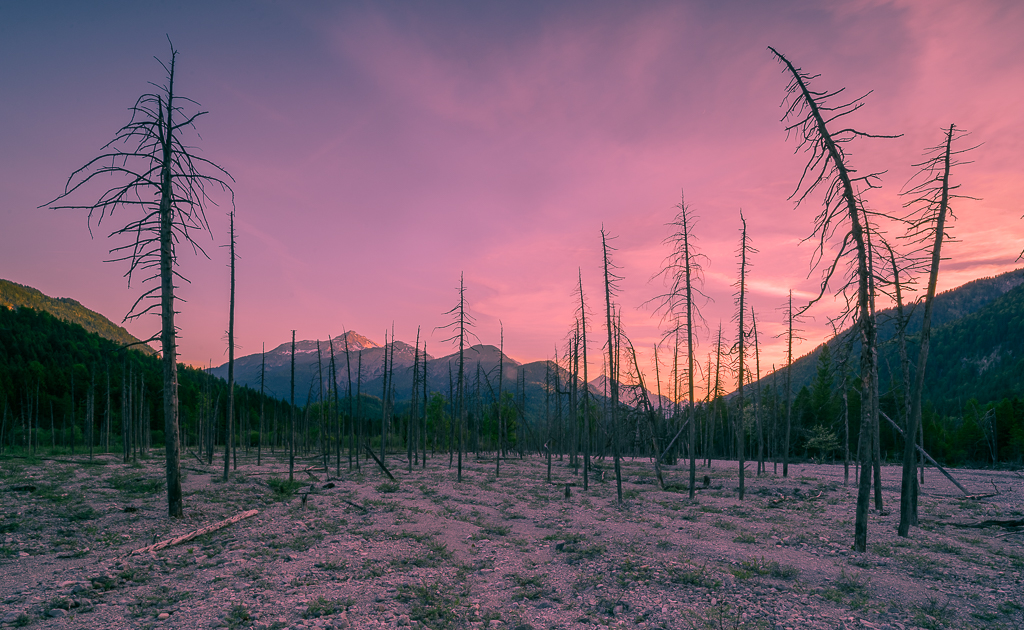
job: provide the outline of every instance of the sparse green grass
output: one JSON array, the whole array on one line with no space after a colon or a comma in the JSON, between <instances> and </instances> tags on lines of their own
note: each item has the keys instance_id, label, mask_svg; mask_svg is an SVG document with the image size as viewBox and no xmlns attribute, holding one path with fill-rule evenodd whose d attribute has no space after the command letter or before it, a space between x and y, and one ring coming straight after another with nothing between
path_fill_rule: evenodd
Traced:
<instances>
[{"instance_id":1,"label":"sparse green grass","mask_svg":"<svg viewBox=\"0 0 1024 630\"><path fill-rule=\"evenodd\" d=\"M513 602L521 599L530 600L537 600L546 597L552 593L545 583L546 574L534 575L509 574L507 576L517 587L512 596Z\"/></svg>"},{"instance_id":2,"label":"sparse green grass","mask_svg":"<svg viewBox=\"0 0 1024 630\"><path fill-rule=\"evenodd\" d=\"M325 560L314 564L314 567L321 570L331 572L344 571L349 567L345 560L334 561L336 560Z\"/></svg>"},{"instance_id":3,"label":"sparse green grass","mask_svg":"<svg viewBox=\"0 0 1024 630\"><path fill-rule=\"evenodd\" d=\"M460 611L463 598L468 595L468 584L459 589L453 584L446 584L439 581L432 584L410 585L399 585L397 600L410 604L410 618L433 630L448 630L463 627L463 620Z\"/></svg>"},{"instance_id":4,"label":"sparse green grass","mask_svg":"<svg viewBox=\"0 0 1024 630\"><path fill-rule=\"evenodd\" d=\"M275 549L290 549L299 552L305 552L323 540L324 536L321 532L312 532L314 533L301 534L285 540L274 540L269 543L268 546Z\"/></svg>"},{"instance_id":5,"label":"sparse green grass","mask_svg":"<svg viewBox=\"0 0 1024 630\"><path fill-rule=\"evenodd\" d=\"M752 544L756 543L756 538L754 534L747 532L742 532L734 538L733 542L737 543L748 544Z\"/></svg>"},{"instance_id":6,"label":"sparse green grass","mask_svg":"<svg viewBox=\"0 0 1024 630\"><path fill-rule=\"evenodd\" d=\"M445 544L439 542L429 541L425 543L427 549L425 553L410 557L402 558L393 558L390 563L393 566L405 568L410 566L419 567L438 567L443 566L451 560L452 554Z\"/></svg>"},{"instance_id":7,"label":"sparse green grass","mask_svg":"<svg viewBox=\"0 0 1024 630\"><path fill-rule=\"evenodd\" d=\"M593 560L603 555L606 551L606 546L602 544L589 545L584 547L574 546L570 549L570 545L567 544L564 550L568 555L566 562L571 565L580 563L586 561Z\"/></svg>"},{"instance_id":8,"label":"sparse green grass","mask_svg":"<svg viewBox=\"0 0 1024 630\"><path fill-rule=\"evenodd\" d=\"M224 618L224 624L231 630L248 627L252 622L252 617L247 607L243 604L236 604L229 609Z\"/></svg>"},{"instance_id":9,"label":"sparse green grass","mask_svg":"<svg viewBox=\"0 0 1024 630\"><path fill-rule=\"evenodd\" d=\"M150 608L165 608L182 601L188 599L193 595L188 591L180 591L174 590L166 586L160 586L155 589L138 597L132 605L133 610L136 616L148 616Z\"/></svg>"},{"instance_id":10,"label":"sparse green grass","mask_svg":"<svg viewBox=\"0 0 1024 630\"><path fill-rule=\"evenodd\" d=\"M156 494L162 491L165 487L165 480L158 478L148 478L136 473L130 473L116 474L107 478L107 484L112 488L119 491L128 496L141 497Z\"/></svg>"},{"instance_id":11,"label":"sparse green grass","mask_svg":"<svg viewBox=\"0 0 1024 630\"><path fill-rule=\"evenodd\" d=\"M670 565L666 567L668 581L674 584L694 586L714 589L721 586L721 581L714 577L713 573L707 568L707 565L696 566L686 563L682 565Z\"/></svg>"},{"instance_id":12,"label":"sparse green grass","mask_svg":"<svg viewBox=\"0 0 1024 630\"><path fill-rule=\"evenodd\" d=\"M784 565L774 560L766 560L763 556L759 558L752 558L742 561L738 567L731 569L731 573L739 579L748 579L757 576L769 576L781 579L792 579L798 576L800 572L798 568L788 565Z\"/></svg>"},{"instance_id":13,"label":"sparse green grass","mask_svg":"<svg viewBox=\"0 0 1024 630\"><path fill-rule=\"evenodd\" d=\"M306 484L296 481L289 481L284 478L271 477L267 479L267 484L270 488L272 492L273 498L277 501L288 502L294 495L297 490Z\"/></svg>"},{"instance_id":14,"label":"sparse green grass","mask_svg":"<svg viewBox=\"0 0 1024 630\"><path fill-rule=\"evenodd\" d=\"M329 599L321 596L309 603L306 610L302 612L301 616L307 619L327 616L343 612L349 607L355 604L355 600L351 598L337 599Z\"/></svg>"},{"instance_id":15,"label":"sparse green grass","mask_svg":"<svg viewBox=\"0 0 1024 630\"><path fill-rule=\"evenodd\" d=\"M375 490L379 493L384 494L395 493L400 490L400 483L396 482L383 482L375 486Z\"/></svg>"},{"instance_id":16,"label":"sparse green grass","mask_svg":"<svg viewBox=\"0 0 1024 630\"><path fill-rule=\"evenodd\" d=\"M940 606L937 599L931 598L926 604L914 607L914 622L917 626L930 630L940 630L946 628L953 620L953 615L948 609L950 601L947 599L946 603Z\"/></svg>"}]
</instances>

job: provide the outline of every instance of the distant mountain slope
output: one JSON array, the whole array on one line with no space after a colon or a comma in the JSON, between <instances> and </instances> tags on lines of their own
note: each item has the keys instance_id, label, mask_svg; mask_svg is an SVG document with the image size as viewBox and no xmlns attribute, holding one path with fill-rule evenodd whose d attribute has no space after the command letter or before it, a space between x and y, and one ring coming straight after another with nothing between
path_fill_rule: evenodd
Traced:
<instances>
[{"instance_id":1,"label":"distant mountain slope","mask_svg":"<svg viewBox=\"0 0 1024 630\"><path fill-rule=\"evenodd\" d=\"M0 279L0 305L11 309L26 308L46 312L63 321L80 325L86 330L121 345L138 344L139 340L104 316L87 308L72 298L52 298L33 288L6 280ZM140 344L134 348L148 354L157 354L149 345Z\"/></svg>"},{"instance_id":2,"label":"distant mountain slope","mask_svg":"<svg viewBox=\"0 0 1024 630\"><path fill-rule=\"evenodd\" d=\"M934 304L932 333L924 397L941 409L974 396L986 402L999 391L1010 392L1014 389L1005 379L1013 377L1000 371L1001 385L995 385L990 375L982 377L986 370L997 364L1003 366L1020 360L1024 338L1024 321L1019 320L1019 309L1024 308L1024 270L1019 269L993 277L976 280L937 295ZM899 360L895 340L895 308L878 312L880 352L879 360L880 380L884 391L892 381L890 371L899 371ZM821 350L820 346L813 351L794 361L792 368L792 390L794 395L813 380ZM917 342L923 319L923 308L913 309L908 327L908 350L912 363L916 362ZM834 339L828 342L834 362L839 355L841 341ZM859 342L851 347L854 357L859 356ZM764 385L773 385L773 376L763 378ZM785 369L780 369L778 383L781 388ZM1018 375L1015 391L1020 392L1021 379ZM1000 337L992 337L992 331L1000 331Z\"/></svg>"}]
</instances>

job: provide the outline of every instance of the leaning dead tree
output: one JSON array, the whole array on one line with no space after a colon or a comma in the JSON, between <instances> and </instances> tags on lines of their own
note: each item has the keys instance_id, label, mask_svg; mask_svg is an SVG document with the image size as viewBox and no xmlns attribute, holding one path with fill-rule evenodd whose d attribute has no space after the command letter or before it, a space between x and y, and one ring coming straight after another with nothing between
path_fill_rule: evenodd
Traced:
<instances>
[{"instance_id":1,"label":"leaning dead tree","mask_svg":"<svg viewBox=\"0 0 1024 630\"><path fill-rule=\"evenodd\" d=\"M816 190L824 188L822 208L814 219L814 229L808 239L816 242L811 264L812 270L824 266L818 296L810 301L808 307L822 298L835 279L841 285L834 290L846 298L847 310L839 317L851 317L856 321L861 343L860 372L862 392L860 445L861 467L855 522L854 549L863 553L867 542L867 516L870 497L873 457L872 438L877 420L877 331L872 309L875 286L870 265L872 256L870 235L873 228L869 219L879 216L865 207L862 194L878 185L879 172L859 175L850 167L844 146L857 137L895 137L872 135L847 127L834 130L836 121L858 110L863 104L863 97L837 104L834 99L844 91L813 91L809 83L818 76L803 72L774 48L768 49L784 67L789 80L783 105L787 133L797 136L798 149L810 155L792 197L798 205Z\"/></svg>"},{"instance_id":2,"label":"leaning dead tree","mask_svg":"<svg viewBox=\"0 0 1024 630\"><path fill-rule=\"evenodd\" d=\"M907 218L910 223L909 238L919 246L918 252L928 253L930 266L927 292L924 298L924 310L917 365L911 396L911 404L905 439L902 482L900 522L898 528L898 536L907 537L910 525L917 525L917 486L915 478L915 444L921 423L921 404L930 340L931 318L943 242L950 239L946 221L955 218L950 209L950 198L966 198L953 193L959 186L950 184L951 167L966 163L957 158L974 147L954 151L953 144L967 135L951 124L945 134L944 143L926 150L929 159L915 166L919 167L917 178L904 194L911 199L903 206L913 208L914 212Z\"/></svg>"},{"instance_id":3,"label":"leaning dead tree","mask_svg":"<svg viewBox=\"0 0 1024 630\"><path fill-rule=\"evenodd\" d=\"M113 261L128 263L127 279L129 286L136 274L144 274L142 282L156 281L155 286L147 290L136 300L124 321L137 318L148 313L160 314L162 331L145 342L160 340L162 353L167 492L169 517L181 517L183 513L180 468L177 361L175 314L175 278L184 279L176 270L178 245L186 244L205 256L202 248L193 238L194 232L211 231L204 212L213 201L207 192L212 188L231 194L230 174L213 162L197 155L187 139L195 130L195 121L207 112L196 110L198 103L175 93L176 50L171 45L169 63L158 60L166 74L166 81L152 92L143 94L130 109L132 117L101 150L101 154L73 173L69 178L61 195L47 205L54 208L87 210L90 234L94 220L97 226L120 209L138 216L110 232L110 236L128 236L128 243L112 248ZM58 205L63 200L99 192L97 200L90 204ZM109 176L120 183L103 190Z\"/></svg>"}]
</instances>

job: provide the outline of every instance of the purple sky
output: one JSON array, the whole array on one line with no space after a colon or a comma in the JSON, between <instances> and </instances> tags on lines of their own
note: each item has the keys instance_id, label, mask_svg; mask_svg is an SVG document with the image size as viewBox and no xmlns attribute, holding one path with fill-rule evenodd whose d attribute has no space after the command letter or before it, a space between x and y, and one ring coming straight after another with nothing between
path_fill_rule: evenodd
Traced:
<instances>
[{"instance_id":1,"label":"purple sky","mask_svg":"<svg viewBox=\"0 0 1024 630\"><path fill-rule=\"evenodd\" d=\"M925 148L939 143L942 127L954 123L983 145L954 176L963 193L983 199L961 202L939 289L1011 269L1024 244L1024 107L1024 4L1017 2L587 2L194 2L4 2L0 15L0 277L70 298L119 321L141 290L124 286L124 265L103 263L112 242L105 222L90 241L84 214L35 208L59 194L69 174L94 156L127 119L127 109L151 82L164 80L154 56L167 58L167 33L180 51L177 89L211 112L199 121L201 155L222 164L235 178L239 251L236 335L244 355L285 342L294 328L301 339L325 338L350 328L380 342L393 320L398 338L411 343L422 324L433 356L450 352L443 326L463 270L480 341L498 345L498 318L504 322L506 352L522 362L549 358L572 324L573 290L579 266L593 315L601 315L600 227L617 236L624 327L649 364L660 321L639 305L663 289L660 281L649 282L668 250L661 244L682 190L699 219L695 234L708 257L705 316L712 328L723 320L731 336L740 207L756 249L750 272L751 301L759 313L764 367L783 360L781 306L790 287L804 300L816 288L817 276L807 277L811 248L800 244L818 207L816 198L797 210L788 199L803 165L778 118L787 79L765 48L772 44L806 71L822 74L815 86L871 96L850 122L868 132L905 134L897 140L863 140L852 145L852 165L862 172L887 170L882 187L867 197L877 210L899 209L899 193ZM207 213L215 236L199 238L213 260L183 255L182 271L193 283L183 287L181 359L196 364L225 362L228 293L226 205ZM824 340L835 304L816 306L800 354ZM126 326L140 338L156 333L159 322L151 316ZM593 327L592 357L600 351L603 327Z\"/></svg>"}]
</instances>

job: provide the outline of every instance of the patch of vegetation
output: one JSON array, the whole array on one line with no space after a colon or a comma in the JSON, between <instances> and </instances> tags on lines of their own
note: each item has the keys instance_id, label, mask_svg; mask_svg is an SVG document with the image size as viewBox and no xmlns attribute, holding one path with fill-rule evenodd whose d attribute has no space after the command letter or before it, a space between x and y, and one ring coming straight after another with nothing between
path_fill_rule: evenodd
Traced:
<instances>
[{"instance_id":1,"label":"patch of vegetation","mask_svg":"<svg viewBox=\"0 0 1024 630\"><path fill-rule=\"evenodd\" d=\"M568 555L566 562L571 565L595 559L603 555L606 551L606 546L602 544L583 546L572 545L566 544L563 549Z\"/></svg>"},{"instance_id":2,"label":"patch of vegetation","mask_svg":"<svg viewBox=\"0 0 1024 630\"><path fill-rule=\"evenodd\" d=\"M298 535L286 540L275 540L270 542L268 546L275 549L281 549L285 548L300 552L305 552L323 540L324 534L317 532Z\"/></svg>"},{"instance_id":3,"label":"patch of vegetation","mask_svg":"<svg viewBox=\"0 0 1024 630\"><path fill-rule=\"evenodd\" d=\"M763 556L759 558L753 558L742 561L738 568L734 568L731 572L739 579L747 579L757 576L769 576L781 579L792 579L798 576L800 572L798 568L788 565L783 565L774 560L766 560Z\"/></svg>"},{"instance_id":4,"label":"patch of vegetation","mask_svg":"<svg viewBox=\"0 0 1024 630\"><path fill-rule=\"evenodd\" d=\"M511 596L513 601L523 599L532 601L547 597L552 592L545 583L545 579L548 574L534 575L509 574L507 576L517 587Z\"/></svg>"},{"instance_id":5,"label":"patch of vegetation","mask_svg":"<svg viewBox=\"0 0 1024 630\"><path fill-rule=\"evenodd\" d=\"M391 565L398 567L407 567L411 566L432 568L442 566L452 559L452 554L445 544L440 542L428 541L426 544L427 549L426 553L409 558L395 558L391 560Z\"/></svg>"},{"instance_id":6,"label":"patch of vegetation","mask_svg":"<svg viewBox=\"0 0 1024 630\"><path fill-rule=\"evenodd\" d=\"M747 532L742 532L732 540L736 543L748 544L752 544L756 543L756 538L754 534Z\"/></svg>"},{"instance_id":7,"label":"patch of vegetation","mask_svg":"<svg viewBox=\"0 0 1024 630\"><path fill-rule=\"evenodd\" d=\"M355 604L355 600L351 598L337 599L329 599L321 596L309 603L306 610L300 615L307 619L327 616L346 611L351 606Z\"/></svg>"},{"instance_id":8,"label":"patch of vegetation","mask_svg":"<svg viewBox=\"0 0 1024 630\"><path fill-rule=\"evenodd\" d=\"M737 529L737 525L730 521L724 519L718 518L713 523L714 526L727 531L732 531Z\"/></svg>"},{"instance_id":9,"label":"patch of vegetation","mask_svg":"<svg viewBox=\"0 0 1024 630\"><path fill-rule=\"evenodd\" d=\"M587 540L586 536L582 534L569 532L561 532L548 535L541 539L544 541L564 541L566 544L583 542Z\"/></svg>"},{"instance_id":10,"label":"patch of vegetation","mask_svg":"<svg viewBox=\"0 0 1024 630\"><path fill-rule=\"evenodd\" d=\"M375 490L379 493L385 494L398 492L400 489L400 482L383 482L375 486Z\"/></svg>"},{"instance_id":11,"label":"patch of vegetation","mask_svg":"<svg viewBox=\"0 0 1024 630\"><path fill-rule=\"evenodd\" d=\"M468 584L461 589L455 588L453 584L446 584L439 581L432 584L425 583L413 586L403 584L398 586L397 600L410 605L410 618L433 630L451 630L463 627L463 621L460 617L460 607L462 603L462 598L468 595Z\"/></svg>"},{"instance_id":12,"label":"patch of vegetation","mask_svg":"<svg viewBox=\"0 0 1024 630\"><path fill-rule=\"evenodd\" d=\"M343 571L348 568L347 562L344 560L337 561L331 560L327 560L314 563L314 567L321 570L330 572Z\"/></svg>"},{"instance_id":13,"label":"patch of vegetation","mask_svg":"<svg viewBox=\"0 0 1024 630\"><path fill-rule=\"evenodd\" d=\"M618 584L622 587L629 587L631 583L647 585L655 578L655 572L651 565L643 564L628 558L618 566L615 575Z\"/></svg>"},{"instance_id":14,"label":"patch of vegetation","mask_svg":"<svg viewBox=\"0 0 1024 630\"><path fill-rule=\"evenodd\" d=\"M137 598L133 605L135 616L146 616L149 614L148 609L153 608L165 608L190 598L192 594L188 591L180 591L174 590L166 586L161 586L156 589Z\"/></svg>"},{"instance_id":15,"label":"patch of vegetation","mask_svg":"<svg viewBox=\"0 0 1024 630\"><path fill-rule=\"evenodd\" d=\"M250 626L253 620L248 608L242 604L236 604L229 609L224 618L224 624L231 630Z\"/></svg>"},{"instance_id":16,"label":"patch of vegetation","mask_svg":"<svg viewBox=\"0 0 1024 630\"><path fill-rule=\"evenodd\" d=\"M680 565L674 564L666 567L668 581L674 584L694 586L714 589L721 587L721 581L715 578L710 570L709 572L706 564L699 567L687 564Z\"/></svg>"},{"instance_id":17,"label":"patch of vegetation","mask_svg":"<svg viewBox=\"0 0 1024 630\"><path fill-rule=\"evenodd\" d=\"M953 620L953 614L948 610L949 600L940 607L936 599L932 598L926 604L915 607L914 624L927 630L940 630L950 625Z\"/></svg>"},{"instance_id":18,"label":"patch of vegetation","mask_svg":"<svg viewBox=\"0 0 1024 630\"><path fill-rule=\"evenodd\" d=\"M107 483L110 487L123 493L129 496L136 496L141 497L156 494L165 489L165 480L158 478L151 478L141 477L135 473L125 473L127 474L113 475L107 478Z\"/></svg>"},{"instance_id":19,"label":"patch of vegetation","mask_svg":"<svg viewBox=\"0 0 1024 630\"><path fill-rule=\"evenodd\" d=\"M381 511L386 512L394 512L400 510L403 506L399 503L395 501L390 501L378 499L368 499L363 503L364 507L375 507L380 508Z\"/></svg>"},{"instance_id":20,"label":"patch of vegetation","mask_svg":"<svg viewBox=\"0 0 1024 630\"><path fill-rule=\"evenodd\" d=\"M284 478L271 477L267 479L267 484L270 488L272 492L273 498L277 501L288 502L294 495L296 490L304 486L304 483L296 481L290 481Z\"/></svg>"},{"instance_id":21,"label":"patch of vegetation","mask_svg":"<svg viewBox=\"0 0 1024 630\"><path fill-rule=\"evenodd\" d=\"M494 536L502 537L507 535L512 532L512 527L481 522L476 522L477 526L481 528L480 531L473 534L472 539L476 540L485 539L489 539Z\"/></svg>"}]
</instances>

